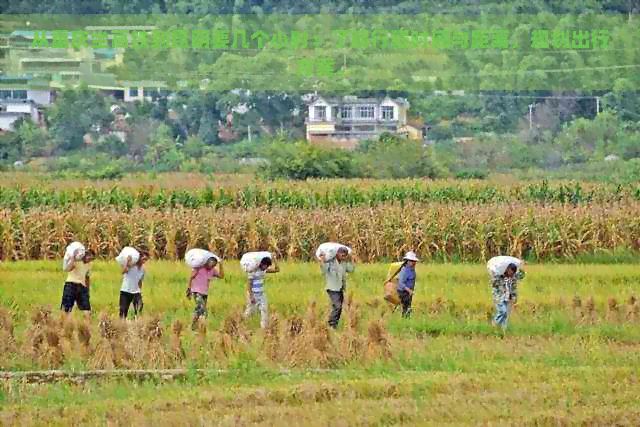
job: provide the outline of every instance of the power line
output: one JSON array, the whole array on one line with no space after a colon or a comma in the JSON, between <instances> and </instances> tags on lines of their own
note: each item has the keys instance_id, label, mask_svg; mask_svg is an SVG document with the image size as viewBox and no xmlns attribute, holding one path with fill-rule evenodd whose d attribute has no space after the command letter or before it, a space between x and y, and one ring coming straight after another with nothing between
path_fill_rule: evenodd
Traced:
<instances>
[{"instance_id":1,"label":"power line","mask_svg":"<svg viewBox=\"0 0 640 427\"><path fill-rule=\"evenodd\" d=\"M538 73L556 73L586 71L597 71L620 69L626 69L639 68L640 64L629 64L625 65L571 68L551 69L518 70L516 71L502 71L487 73L483 72L479 73L453 73L449 75L434 74L432 77L454 77L461 76L484 77L491 75L499 76ZM281 75L283 71L279 70L280 71L268 72L257 74L250 72L234 71L233 74L237 76L254 77L263 77L271 75ZM184 77L195 76L210 77L219 73L187 72ZM225 75L229 74L227 71Z\"/></svg>"},{"instance_id":2,"label":"power line","mask_svg":"<svg viewBox=\"0 0 640 427\"><path fill-rule=\"evenodd\" d=\"M523 49L485 48L481 49L441 48L437 49L433 52L422 52L426 49L434 49L430 46L423 46L403 49L387 47L382 47L378 49L374 46L364 49L358 49L355 53L414 53L419 50L421 55L437 55L447 52L453 51L478 54L501 54L505 51L519 53L544 53L544 55L566 53L605 52L624 51L638 51L640 48L626 47L619 48L591 49L566 49L562 50L554 49ZM346 47L326 46L316 46L312 48L274 48L267 46L260 48L254 48L250 47L244 48L225 47L221 48L208 48L182 47L174 50L202 53L211 52L239 52L248 51L255 52L262 51L273 52L294 51L303 53L315 50L323 50L340 51ZM20 50L24 51L35 50L40 50L43 48L23 45L11 41L6 45L0 46L0 48ZM171 50L171 48L158 49L151 47L150 51L160 51ZM142 50L138 48L130 47L131 51Z\"/></svg>"},{"instance_id":3,"label":"power line","mask_svg":"<svg viewBox=\"0 0 640 427\"><path fill-rule=\"evenodd\" d=\"M567 68L555 69L546 69L522 70L505 72L477 73L459 73L455 76L461 76L484 77L491 75L499 76L504 75L530 74L533 73L558 73L580 71L587 71L623 69L638 68L640 64L631 64L627 65L608 66L592 67Z\"/></svg>"},{"instance_id":4,"label":"power line","mask_svg":"<svg viewBox=\"0 0 640 427\"><path fill-rule=\"evenodd\" d=\"M465 96L468 95L480 97L485 98L498 98L521 99L594 99L601 98L598 96L536 96L532 95L530 96L508 95L487 95L471 93L469 94L465 93Z\"/></svg>"}]
</instances>

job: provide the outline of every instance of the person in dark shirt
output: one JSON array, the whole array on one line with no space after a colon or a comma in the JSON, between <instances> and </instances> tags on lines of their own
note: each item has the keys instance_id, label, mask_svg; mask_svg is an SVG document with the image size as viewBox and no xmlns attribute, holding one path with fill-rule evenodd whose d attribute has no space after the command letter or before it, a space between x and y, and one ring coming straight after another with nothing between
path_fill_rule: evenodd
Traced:
<instances>
[{"instance_id":1,"label":"person in dark shirt","mask_svg":"<svg viewBox=\"0 0 640 427\"><path fill-rule=\"evenodd\" d=\"M417 262L419 261L416 255L413 251L408 251L403 260L405 263L398 276L398 281L397 292L402 305L403 310L402 313L403 317L408 318L411 316L412 308L412 302L415 286L416 274L415 267Z\"/></svg>"}]
</instances>

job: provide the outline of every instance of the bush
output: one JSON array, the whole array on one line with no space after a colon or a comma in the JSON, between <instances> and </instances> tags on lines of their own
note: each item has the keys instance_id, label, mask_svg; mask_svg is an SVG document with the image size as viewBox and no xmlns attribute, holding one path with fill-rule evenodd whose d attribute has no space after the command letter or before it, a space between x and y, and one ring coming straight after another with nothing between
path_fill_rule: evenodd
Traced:
<instances>
[{"instance_id":1,"label":"bush","mask_svg":"<svg viewBox=\"0 0 640 427\"><path fill-rule=\"evenodd\" d=\"M131 160L124 158L116 160L112 158L106 153L99 153L92 149L87 149L70 156L54 158L46 163L46 167L47 171L65 176L68 178L86 178L95 180L108 179L116 179L120 178L129 172L134 172L136 169Z\"/></svg>"},{"instance_id":2,"label":"bush","mask_svg":"<svg viewBox=\"0 0 640 427\"><path fill-rule=\"evenodd\" d=\"M459 179L486 179L488 175L489 174L485 171L477 169L471 169L467 170L463 170L456 173L456 178Z\"/></svg>"},{"instance_id":3,"label":"bush","mask_svg":"<svg viewBox=\"0 0 640 427\"><path fill-rule=\"evenodd\" d=\"M21 152L20 147L19 140L16 134L12 132L8 132L8 133L0 135L0 162L6 164L11 164L17 160L21 159Z\"/></svg>"},{"instance_id":4,"label":"bush","mask_svg":"<svg viewBox=\"0 0 640 427\"><path fill-rule=\"evenodd\" d=\"M386 134L377 140L361 142L355 151L346 151L342 149L321 147L304 141L290 143L279 141L271 143L266 151L266 157L269 163L260 167L261 175L268 179L284 178L301 180L311 178L394 178L399 179L417 177L437 178L445 175L446 171L437 162L431 148L424 148L421 143Z\"/></svg>"},{"instance_id":5,"label":"bush","mask_svg":"<svg viewBox=\"0 0 640 427\"><path fill-rule=\"evenodd\" d=\"M224 157L228 157L234 159L238 159L256 157L261 157L264 155L265 147L269 145L270 141L264 141L259 138L256 138L251 141L245 140L236 143L212 147L212 152Z\"/></svg>"},{"instance_id":6,"label":"bush","mask_svg":"<svg viewBox=\"0 0 640 427\"><path fill-rule=\"evenodd\" d=\"M379 140L364 142L356 154L356 162L359 176L370 178L391 178L398 179L419 177L436 178L446 175L445 169L437 162L432 147L423 147L421 142L406 139L390 135L382 135Z\"/></svg>"},{"instance_id":7,"label":"bush","mask_svg":"<svg viewBox=\"0 0 640 427\"><path fill-rule=\"evenodd\" d=\"M322 148L305 141L300 141L293 143L286 143L277 141L270 144L266 150L266 157L269 163L261 166L259 170L261 175L267 179L286 178L300 180L311 178L351 178L359 175L353 168L353 154L339 149L332 149Z\"/></svg>"},{"instance_id":8,"label":"bush","mask_svg":"<svg viewBox=\"0 0 640 427\"><path fill-rule=\"evenodd\" d=\"M621 121L617 114L611 111L605 111L592 120L580 118L566 125L564 129L556 139L556 143L562 150L564 154L564 160L569 163L584 163L594 159L603 159L608 155L613 154L627 160L640 156L640 136L634 126L630 126Z\"/></svg>"},{"instance_id":9,"label":"bush","mask_svg":"<svg viewBox=\"0 0 640 427\"><path fill-rule=\"evenodd\" d=\"M198 159L191 158L184 161L179 169L183 172L196 172L208 174L230 174L243 172L245 168L242 167L236 159L221 156L214 154L210 154Z\"/></svg>"},{"instance_id":10,"label":"bush","mask_svg":"<svg viewBox=\"0 0 640 427\"><path fill-rule=\"evenodd\" d=\"M95 180L113 180L122 178L125 174L123 167L119 164L110 164L98 170L85 173L85 177Z\"/></svg>"},{"instance_id":11,"label":"bush","mask_svg":"<svg viewBox=\"0 0 640 427\"><path fill-rule=\"evenodd\" d=\"M128 145L115 135L108 135L103 138L101 138L96 146L96 149L101 152L109 154L112 158L118 158L128 153Z\"/></svg>"}]
</instances>

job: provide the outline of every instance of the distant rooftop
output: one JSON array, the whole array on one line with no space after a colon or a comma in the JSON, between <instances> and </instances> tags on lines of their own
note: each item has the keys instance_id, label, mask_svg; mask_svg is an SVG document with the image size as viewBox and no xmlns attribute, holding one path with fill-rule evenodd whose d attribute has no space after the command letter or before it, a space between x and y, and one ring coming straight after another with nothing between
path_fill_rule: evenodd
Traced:
<instances>
[{"instance_id":1,"label":"distant rooftop","mask_svg":"<svg viewBox=\"0 0 640 427\"><path fill-rule=\"evenodd\" d=\"M47 63L80 63L84 61L81 59L79 59L58 57L56 58L20 58L19 62L25 62L29 63L33 62L38 63L38 62Z\"/></svg>"},{"instance_id":2,"label":"distant rooftop","mask_svg":"<svg viewBox=\"0 0 640 427\"><path fill-rule=\"evenodd\" d=\"M151 31L158 28L154 26L88 26L83 29L86 31L112 31L116 30L133 31ZM9 38L20 38L33 39L36 31L32 30L16 30L9 34ZM44 31L45 35L48 39L52 38L52 31ZM72 29L69 33L69 37L71 37ZM43 33L39 29L38 34Z\"/></svg>"},{"instance_id":3,"label":"distant rooftop","mask_svg":"<svg viewBox=\"0 0 640 427\"><path fill-rule=\"evenodd\" d=\"M22 82L27 82L33 79L33 75L0 75L0 83Z\"/></svg>"},{"instance_id":4,"label":"distant rooftop","mask_svg":"<svg viewBox=\"0 0 640 427\"><path fill-rule=\"evenodd\" d=\"M16 30L9 35L10 38L20 38L33 39L35 35L35 31L29 30ZM50 31L44 31L46 38L52 38L52 32ZM41 31L38 32L41 33Z\"/></svg>"},{"instance_id":5,"label":"distant rooftop","mask_svg":"<svg viewBox=\"0 0 640 427\"><path fill-rule=\"evenodd\" d=\"M85 31L105 31L116 30L137 31L150 31L158 28L155 26L89 26L85 27Z\"/></svg>"},{"instance_id":6,"label":"distant rooftop","mask_svg":"<svg viewBox=\"0 0 640 427\"><path fill-rule=\"evenodd\" d=\"M330 104L341 104L345 103L352 104L378 104L383 102L386 98L360 98L352 96L345 96L341 98L335 98L315 97L308 102L313 103L320 99L324 100ZM391 100L402 105L407 106L409 105L408 101L402 98L388 98Z\"/></svg>"}]
</instances>

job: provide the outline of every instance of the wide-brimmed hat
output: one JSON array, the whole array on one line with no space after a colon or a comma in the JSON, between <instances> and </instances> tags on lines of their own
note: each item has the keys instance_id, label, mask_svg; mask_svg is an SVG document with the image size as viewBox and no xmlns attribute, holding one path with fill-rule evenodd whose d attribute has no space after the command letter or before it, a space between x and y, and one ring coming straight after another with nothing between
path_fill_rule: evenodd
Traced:
<instances>
[{"instance_id":1,"label":"wide-brimmed hat","mask_svg":"<svg viewBox=\"0 0 640 427\"><path fill-rule=\"evenodd\" d=\"M417 262L420 260L416 257L418 256L412 251L408 251L403 258L403 260L409 261L413 261Z\"/></svg>"}]
</instances>

